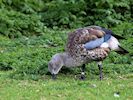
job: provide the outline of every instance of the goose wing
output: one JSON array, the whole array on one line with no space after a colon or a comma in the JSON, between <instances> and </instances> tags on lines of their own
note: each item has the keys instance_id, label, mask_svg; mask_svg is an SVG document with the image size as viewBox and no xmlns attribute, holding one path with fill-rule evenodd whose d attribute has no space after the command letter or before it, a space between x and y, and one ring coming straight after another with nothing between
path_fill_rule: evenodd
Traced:
<instances>
[{"instance_id":1,"label":"goose wing","mask_svg":"<svg viewBox=\"0 0 133 100\"><path fill-rule=\"evenodd\" d=\"M119 39L125 39L125 38L114 33L112 30L108 29L98 26L97 26L91 25L93 26L89 26L85 28L91 28L104 31L106 34L110 34L116 38Z\"/></svg>"},{"instance_id":2,"label":"goose wing","mask_svg":"<svg viewBox=\"0 0 133 100\"><path fill-rule=\"evenodd\" d=\"M89 33L95 35L97 36L97 38L88 42L85 43L84 46L86 49L93 49L101 46L104 42L108 41L111 37L111 34L108 34L104 31L100 29L99 30L99 26L97 30L97 28L93 28L89 30ZM104 33L101 37L101 34L99 38L99 35L98 37L99 33L102 33L100 32ZM94 34L94 33L95 33L96 34Z\"/></svg>"},{"instance_id":3,"label":"goose wing","mask_svg":"<svg viewBox=\"0 0 133 100\"><path fill-rule=\"evenodd\" d=\"M104 41L105 43L105 39L107 41L111 36L110 34L106 34L103 30L95 28L88 27L86 28L87 27L79 29L78 29L70 33L69 34L68 36L67 49L73 48L74 50L75 46L81 45L79 44L84 44L84 47L87 49L93 49L100 46Z\"/></svg>"},{"instance_id":4,"label":"goose wing","mask_svg":"<svg viewBox=\"0 0 133 100\"><path fill-rule=\"evenodd\" d=\"M94 30L98 30L105 33L101 38L98 38L89 42L86 42L85 44L85 48L88 49L93 49L102 45L102 43L103 43L107 41L111 38L111 36L115 37L117 39L126 39L124 37L114 34L113 31L109 30L110 29L103 28L99 26L89 26L85 28L87 29L92 28Z\"/></svg>"},{"instance_id":5,"label":"goose wing","mask_svg":"<svg viewBox=\"0 0 133 100\"><path fill-rule=\"evenodd\" d=\"M118 37L119 39L123 39L123 37L116 35L110 30L105 28L103 28L99 26L89 26L87 27L75 30L74 32L69 33L68 38L68 43L67 48L74 47L74 45L84 44L84 47L87 49L93 49L99 47L100 47L101 44L107 41L112 37L110 36L113 36L117 38Z\"/></svg>"}]
</instances>

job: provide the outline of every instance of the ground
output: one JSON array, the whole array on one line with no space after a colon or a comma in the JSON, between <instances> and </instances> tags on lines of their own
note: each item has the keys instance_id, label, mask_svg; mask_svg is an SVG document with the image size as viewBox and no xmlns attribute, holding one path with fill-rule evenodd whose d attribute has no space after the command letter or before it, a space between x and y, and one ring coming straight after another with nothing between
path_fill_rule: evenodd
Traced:
<instances>
[{"instance_id":1,"label":"ground","mask_svg":"<svg viewBox=\"0 0 133 100\"><path fill-rule=\"evenodd\" d=\"M120 55L113 52L108 55L110 56L106 58L103 63L103 70L104 78L101 82L99 79L99 73L98 68L95 62L88 64L86 68L86 79L83 81L79 80L80 68L66 69L61 70L58 75L56 80L52 80L50 74L48 74L48 62L55 53L63 52L65 47L65 43L67 38L67 33L71 31L71 30L60 31L56 30L47 30L45 33L39 36L34 36L25 37L27 36L22 36L18 38L9 38L0 34L0 100L116 100L114 99L123 100L133 100L133 62L132 57L133 59L132 43L133 39L131 33L123 34L128 39L120 40L123 47L127 49L130 53L127 55ZM114 28L114 31L120 34L121 32L121 26ZM129 28L122 28L125 29Z\"/></svg>"},{"instance_id":2,"label":"ground","mask_svg":"<svg viewBox=\"0 0 133 100\"><path fill-rule=\"evenodd\" d=\"M52 80L50 76L42 76L42 78L37 81L31 80L24 80L14 79L8 78L8 74L11 72L5 72L1 71L0 74L0 96L1 100L116 100L114 99L123 100L132 100L133 98L133 74L121 75L116 76L115 79L113 78L106 77L105 79L101 81L97 79L88 79L88 78L84 81L78 80L71 76L59 75L57 80Z\"/></svg>"}]
</instances>

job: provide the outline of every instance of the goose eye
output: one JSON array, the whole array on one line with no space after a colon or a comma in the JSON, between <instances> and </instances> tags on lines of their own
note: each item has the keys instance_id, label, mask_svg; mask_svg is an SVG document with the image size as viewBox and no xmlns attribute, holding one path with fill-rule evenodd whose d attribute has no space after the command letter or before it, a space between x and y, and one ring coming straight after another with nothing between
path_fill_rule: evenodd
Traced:
<instances>
[{"instance_id":1,"label":"goose eye","mask_svg":"<svg viewBox=\"0 0 133 100\"><path fill-rule=\"evenodd\" d=\"M51 63L51 62L47 65L51 67L54 65Z\"/></svg>"},{"instance_id":2,"label":"goose eye","mask_svg":"<svg viewBox=\"0 0 133 100\"><path fill-rule=\"evenodd\" d=\"M54 72L56 69L57 68L54 68Z\"/></svg>"}]
</instances>

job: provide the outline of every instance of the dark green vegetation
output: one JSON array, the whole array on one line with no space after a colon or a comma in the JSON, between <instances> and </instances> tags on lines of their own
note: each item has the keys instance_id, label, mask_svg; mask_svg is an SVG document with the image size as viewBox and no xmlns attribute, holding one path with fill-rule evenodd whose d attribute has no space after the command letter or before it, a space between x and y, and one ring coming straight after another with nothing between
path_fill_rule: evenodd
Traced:
<instances>
[{"instance_id":1,"label":"dark green vegetation","mask_svg":"<svg viewBox=\"0 0 133 100\"><path fill-rule=\"evenodd\" d=\"M15 100L19 98L21 100L37 100L64 99L73 100L77 99L86 100L90 99L91 100L97 99L104 100L113 100L114 98L118 98L121 100L132 100L133 86L133 74L133 27L132 10L133 4L132 0L104 0L100 1L96 0L90 0L89 2L86 0L22 0L1 0L0 3L0 71L0 99L5 100ZM48 75L48 71L47 66L48 62L54 54L64 51L67 37L67 33L77 28L93 24L103 26L112 30L117 34L122 36L126 38L125 40L120 40L121 44L125 48L129 51L129 55L120 55L114 52L111 52L108 58L103 62L103 67L104 79L101 83L99 80L98 74L98 69L96 63L92 63L87 65L86 74L86 81L79 81L80 68L76 68L68 69L63 68L59 74L57 81L52 81L50 75ZM114 96L118 94L121 97Z\"/></svg>"},{"instance_id":2,"label":"dark green vegetation","mask_svg":"<svg viewBox=\"0 0 133 100\"><path fill-rule=\"evenodd\" d=\"M0 60L0 69L3 70L8 70L12 69L14 72L13 77L15 77L22 78L19 76L23 76L32 75L30 76L34 79L38 79L38 75L43 75L47 73L48 72L47 67L48 62L54 54L61 52L63 52L65 47L65 43L67 38L67 33L71 30L67 31L68 30L63 31L46 29L44 33L40 36L31 36L29 37L23 36L19 38L11 39L7 37L1 35L0 38L1 42L0 43L0 51L1 55ZM112 74L116 73L123 74L128 73L132 73L133 71L133 67L132 57L133 53L132 49L132 44L133 38L130 30L131 28L131 24L127 23L123 23L125 24L118 25L117 27L111 29L118 34L122 34L125 38L128 38L125 40L121 40L122 46L127 49L130 53L127 55L120 55L113 52L110 55L104 62L104 73ZM91 72L87 74L98 74L98 69L95 63L90 64L92 65L88 65L88 66L87 72ZM68 74L72 74L74 78L74 73L80 72L79 68L75 68L70 71L73 71Z\"/></svg>"},{"instance_id":3,"label":"dark green vegetation","mask_svg":"<svg viewBox=\"0 0 133 100\"><path fill-rule=\"evenodd\" d=\"M0 33L4 35L12 38L17 37L24 35L26 36L33 35L40 35L45 32L45 28L55 28L53 29L60 28L77 28L89 25L98 25L106 27L110 27L115 26L121 23L123 23L123 21L132 22L133 12L133 0L82 0L1 0L0 3Z\"/></svg>"}]
</instances>

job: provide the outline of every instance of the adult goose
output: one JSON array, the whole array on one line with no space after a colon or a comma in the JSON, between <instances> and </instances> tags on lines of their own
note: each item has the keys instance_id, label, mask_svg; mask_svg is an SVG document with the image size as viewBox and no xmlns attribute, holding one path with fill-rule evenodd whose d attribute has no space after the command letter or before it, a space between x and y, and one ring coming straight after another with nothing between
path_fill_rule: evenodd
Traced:
<instances>
[{"instance_id":1,"label":"adult goose","mask_svg":"<svg viewBox=\"0 0 133 100\"><path fill-rule=\"evenodd\" d=\"M70 33L69 33L67 42L66 47L66 51L63 53L61 53L55 54L49 62L48 64L48 68L52 75L53 80L54 79L56 78L56 74L58 74L58 73L62 67L63 66L68 67L72 67L81 66L81 71L82 69L81 75L81 79L85 79L85 64L89 63L93 61L97 61L98 62L99 72L100 73L99 76L101 81L103 77L102 72L102 62L108 55L111 50L113 50L119 53L120 54L125 54L129 52L121 47L119 41L118 43L118 39L124 39L124 38L113 33L111 30L103 28L99 26L89 26L87 27L78 29Z\"/></svg>"}]
</instances>

